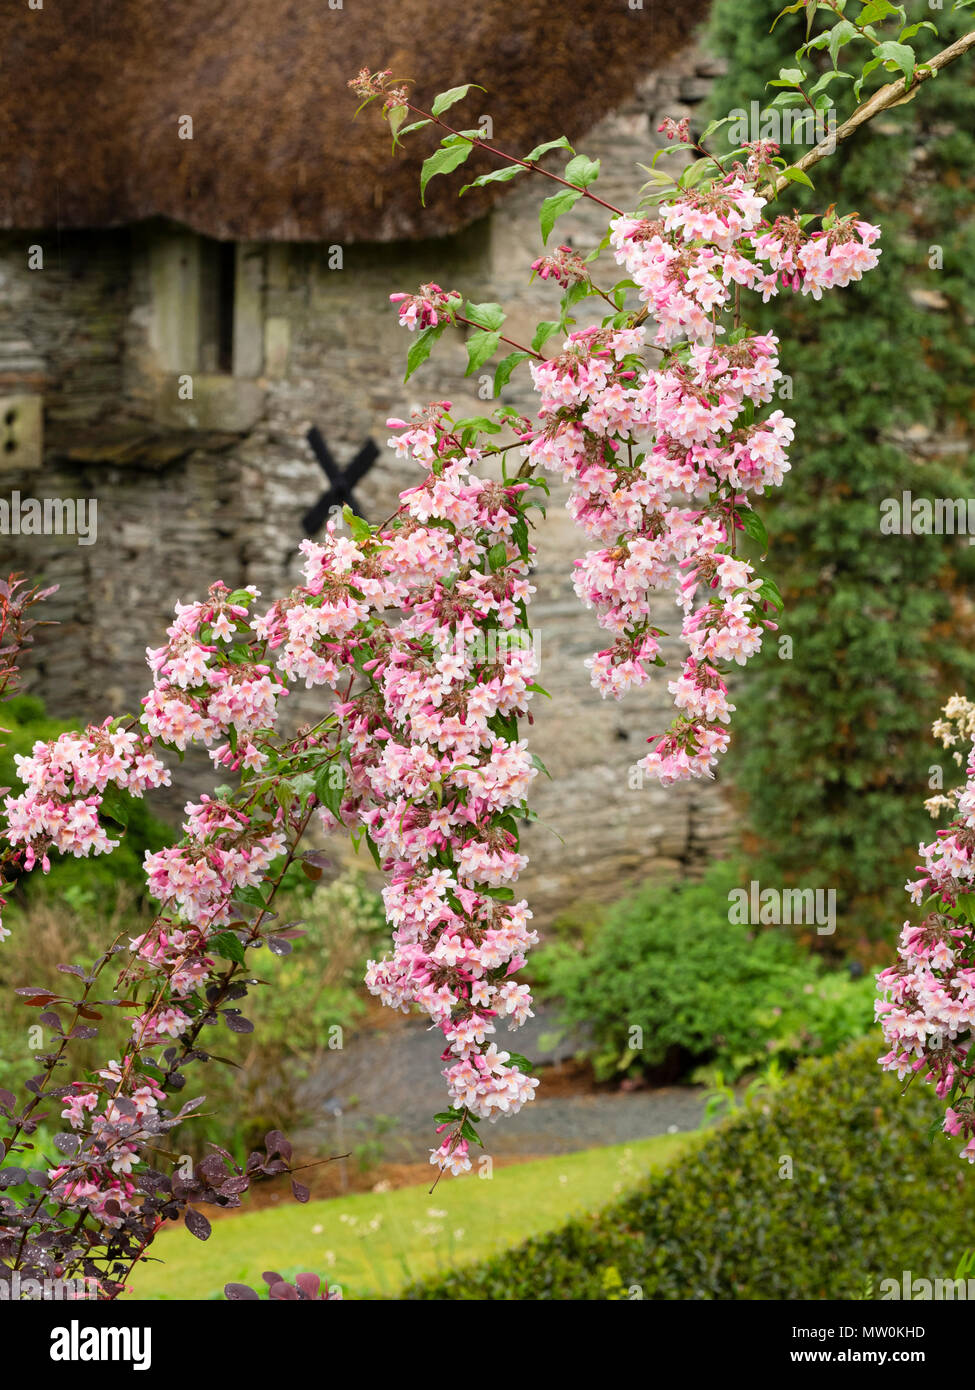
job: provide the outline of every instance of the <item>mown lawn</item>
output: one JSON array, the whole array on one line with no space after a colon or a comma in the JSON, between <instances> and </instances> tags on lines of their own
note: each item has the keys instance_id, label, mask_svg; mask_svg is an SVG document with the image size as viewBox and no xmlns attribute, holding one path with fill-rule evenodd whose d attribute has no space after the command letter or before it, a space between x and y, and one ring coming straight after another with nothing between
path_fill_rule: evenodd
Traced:
<instances>
[{"instance_id":1,"label":"mown lawn","mask_svg":"<svg viewBox=\"0 0 975 1390\"><path fill-rule=\"evenodd\" d=\"M393 1297L410 1281L460 1263L483 1258L557 1226L570 1217L602 1207L651 1170L664 1166L696 1142L699 1134L667 1135L499 1168L490 1180L469 1176L458 1180L442 1179L431 1197L426 1185L317 1201L303 1205L283 1198L280 1206L214 1220L212 1237L202 1244L181 1225L161 1233L152 1249L165 1263L141 1265L130 1282L129 1299L207 1299L221 1296L225 1282L243 1282L262 1289L261 1271L273 1268L287 1278L304 1270L318 1272L350 1298Z\"/></svg>"}]
</instances>

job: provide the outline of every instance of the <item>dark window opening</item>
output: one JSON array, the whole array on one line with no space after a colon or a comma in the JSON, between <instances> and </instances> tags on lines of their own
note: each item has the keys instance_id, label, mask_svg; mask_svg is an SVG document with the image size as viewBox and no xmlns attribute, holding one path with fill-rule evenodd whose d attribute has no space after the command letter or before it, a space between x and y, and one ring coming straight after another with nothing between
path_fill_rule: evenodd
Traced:
<instances>
[{"instance_id":1,"label":"dark window opening","mask_svg":"<svg viewBox=\"0 0 975 1390\"><path fill-rule=\"evenodd\" d=\"M205 373L232 374L234 363L234 311L236 280L236 243L203 239L201 243L200 266L200 368Z\"/></svg>"}]
</instances>

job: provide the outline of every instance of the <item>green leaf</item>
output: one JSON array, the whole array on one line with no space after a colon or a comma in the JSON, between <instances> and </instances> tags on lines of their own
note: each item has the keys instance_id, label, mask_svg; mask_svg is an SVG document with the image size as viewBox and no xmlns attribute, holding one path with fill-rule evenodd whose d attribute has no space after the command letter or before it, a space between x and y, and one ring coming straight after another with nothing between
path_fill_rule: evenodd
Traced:
<instances>
[{"instance_id":1,"label":"green leaf","mask_svg":"<svg viewBox=\"0 0 975 1390\"><path fill-rule=\"evenodd\" d=\"M535 162L543 155L549 151L558 148L564 148L574 153L573 148L565 136L558 137L560 138L545 142L537 146L523 158L528 162Z\"/></svg>"},{"instance_id":2,"label":"green leaf","mask_svg":"<svg viewBox=\"0 0 975 1390\"><path fill-rule=\"evenodd\" d=\"M510 1065L526 1074L530 1074L532 1070L532 1065L530 1061L521 1054L513 1051L509 1051L509 1061Z\"/></svg>"},{"instance_id":3,"label":"green leaf","mask_svg":"<svg viewBox=\"0 0 975 1390\"><path fill-rule=\"evenodd\" d=\"M408 107L404 105L401 105L391 108L387 117L393 137L393 144L395 148L398 141L397 134L408 114Z\"/></svg>"},{"instance_id":4,"label":"green leaf","mask_svg":"<svg viewBox=\"0 0 975 1390\"><path fill-rule=\"evenodd\" d=\"M787 109L802 109L801 102L798 94L793 88L786 92L782 92L771 101L766 109L772 110Z\"/></svg>"},{"instance_id":5,"label":"green leaf","mask_svg":"<svg viewBox=\"0 0 975 1390\"><path fill-rule=\"evenodd\" d=\"M914 37L922 28L928 28L937 35L937 28L931 21L920 21L904 28L898 35L898 42L904 42L906 39Z\"/></svg>"},{"instance_id":6,"label":"green leaf","mask_svg":"<svg viewBox=\"0 0 975 1390\"><path fill-rule=\"evenodd\" d=\"M467 339L466 346L468 354L468 365L465 375L469 376L486 362L495 353L500 341L500 332L479 331L474 333Z\"/></svg>"},{"instance_id":7,"label":"green leaf","mask_svg":"<svg viewBox=\"0 0 975 1390\"><path fill-rule=\"evenodd\" d=\"M888 0L870 0L857 17L857 22L861 27L881 21L892 15L898 15L903 24L907 18L902 7L895 5Z\"/></svg>"},{"instance_id":8,"label":"green leaf","mask_svg":"<svg viewBox=\"0 0 975 1390\"><path fill-rule=\"evenodd\" d=\"M702 182L707 176L715 170L715 166L712 160L706 157L695 161L685 168L678 182L678 186L684 189L691 188Z\"/></svg>"},{"instance_id":9,"label":"green leaf","mask_svg":"<svg viewBox=\"0 0 975 1390\"><path fill-rule=\"evenodd\" d=\"M503 542L498 542L489 549L488 556L489 569L493 572L499 571L507 562L507 545Z\"/></svg>"},{"instance_id":10,"label":"green leaf","mask_svg":"<svg viewBox=\"0 0 975 1390\"><path fill-rule=\"evenodd\" d=\"M477 1144L483 1148L483 1143L477 1131L471 1121L471 1117L467 1116L464 1120L460 1130L462 1137L469 1141Z\"/></svg>"},{"instance_id":11,"label":"green leaf","mask_svg":"<svg viewBox=\"0 0 975 1390\"><path fill-rule=\"evenodd\" d=\"M495 434L501 431L502 426L496 421L484 416L478 417L467 417L454 423L454 431L460 433L462 446L466 447L471 444L480 433L486 433Z\"/></svg>"},{"instance_id":12,"label":"green leaf","mask_svg":"<svg viewBox=\"0 0 975 1390\"><path fill-rule=\"evenodd\" d=\"M314 792L320 803L328 809L334 817L338 818L345 789L345 772L339 763L329 763L314 774Z\"/></svg>"},{"instance_id":13,"label":"green leaf","mask_svg":"<svg viewBox=\"0 0 975 1390\"><path fill-rule=\"evenodd\" d=\"M587 298L594 297L596 293L588 280L573 282L566 290L563 296L563 308L565 312Z\"/></svg>"},{"instance_id":14,"label":"green leaf","mask_svg":"<svg viewBox=\"0 0 975 1390\"><path fill-rule=\"evenodd\" d=\"M777 585L774 580L769 577L764 577L761 582L758 592L759 596L781 611L785 605Z\"/></svg>"},{"instance_id":15,"label":"green leaf","mask_svg":"<svg viewBox=\"0 0 975 1390\"><path fill-rule=\"evenodd\" d=\"M582 196L582 191L575 189L564 189L546 199L540 207L539 218L543 242L546 243L557 219L566 212L570 210Z\"/></svg>"},{"instance_id":16,"label":"green leaf","mask_svg":"<svg viewBox=\"0 0 975 1390\"><path fill-rule=\"evenodd\" d=\"M442 333L444 325L438 324L419 333L412 343L407 355L407 370L404 380L408 380L415 370L425 361L429 358L433 344Z\"/></svg>"},{"instance_id":17,"label":"green leaf","mask_svg":"<svg viewBox=\"0 0 975 1390\"><path fill-rule=\"evenodd\" d=\"M246 904L263 909L267 905L258 885L246 884L234 891L234 898Z\"/></svg>"},{"instance_id":18,"label":"green leaf","mask_svg":"<svg viewBox=\"0 0 975 1390\"><path fill-rule=\"evenodd\" d=\"M769 537L764 523L758 513L752 510L747 510L739 514L745 532L748 536L757 541L763 551L767 551L769 544Z\"/></svg>"},{"instance_id":19,"label":"green leaf","mask_svg":"<svg viewBox=\"0 0 975 1390\"><path fill-rule=\"evenodd\" d=\"M471 83L449 89L439 94L435 99L431 109L431 115L437 117L464 98L470 90L475 89L483 91L487 90L478 84Z\"/></svg>"},{"instance_id":20,"label":"green leaf","mask_svg":"<svg viewBox=\"0 0 975 1390\"><path fill-rule=\"evenodd\" d=\"M342 518L348 526L353 537L358 542L366 539L371 535L372 529L366 520L353 511L351 507L345 504L342 509Z\"/></svg>"},{"instance_id":21,"label":"green leaf","mask_svg":"<svg viewBox=\"0 0 975 1390\"><path fill-rule=\"evenodd\" d=\"M470 140L460 136L451 136L442 142L440 147L423 162L420 178L421 203L425 206L425 190L430 180L437 175L449 173L466 161L474 147Z\"/></svg>"},{"instance_id":22,"label":"green leaf","mask_svg":"<svg viewBox=\"0 0 975 1390\"><path fill-rule=\"evenodd\" d=\"M431 120L425 118L414 122L407 126L402 127L398 132L398 138L400 139L407 134L428 125L432 124Z\"/></svg>"},{"instance_id":23,"label":"green leaf","mask_svg":"<svg viewBox=\"0 0 975 1390\"><path fill-rule=\"evenodd\" d=\"M600 160L591 160L586 156L581 154L574 157L566 166L564 176L569 182L580 187L585 188L595 182L599 175L600 165Z\"/></svg>"},{"instance_id":24,"label":"green leaf","mask_svg":"<svg viewBox=\"0 0 975 1390\"><path fill-rule=\"evenodd\" d=\"M689 146L685 143L681 142L662 147L656 151L650 165L655 166L658 158L680 151L686 152Z\"/></svg>"},{"instance_id":25,"label":"green leaf","mask_svg":"<svg viewBox=\"0 0 975 1390\"><path fill-rule=\"evenodd\" d=\"M506 315L500 304L492 303L466 303L463 315L479 327L488 330L499 330L505 321Z\"/></svg>"},{"instance_id":26,"label":"green leaf","mask_svg":"<svg viewBox=\"0 0 975 1390\"><path fill-rule=\"evenodd\" d=\"M375 864L378 869L382 869L382 862L378 848L367 830L365 834L365 839L371 855Z\"/></svg>"},{"instance_id":27,"label":"green leaf","mask_svg":"<svg viewBox=\"0 0 975 1390\"><path fill-rule=\"evenodd\" d=\"M709 122L702 132L699 138L699 143L701 143L725 124L730 122L733 118L730 115L725 117L716 119Z\"/></svg>"},{"instance_id":28,"label":"green leaf","mask_svg":"<svg viewBox=\"0 0 975 1390\"><path fill-rule=\"evenodd\" d=\"M781 171L782 175L787 178L790 182L798 182L814 189L814 184L807 174L796 166L790 166L785 168Z\"/></svg>"},{"instance_id":29,"label":"green leaf","mask_svg":"<svg viewBox=\"0 0 975 1390\"><path fill-rule=\"evenodd\" d=\"M838 79L847 80L853 80L851 74L839 69L831 69L824 73L809 90L809 95L814 96L823 92L833 81Z\"/></svg>"},{"instance_id":30,"label":"green leaf","mask_svg":"<svg viewBox=\"0 0 975 1390\"><path fill-rule=\"evenodd\" d=\"M526 171L521 165L514 165L501 168L479 177L469 184L462 187L459 194L460 197L470 189L484 186L492 183L508 181Z\"/></svg>"},{"instance_id":31,"label":"green leaf","mask_svg":"<svg viewBox=\"0 0 975 1390\"><path fill-rule=\"evenodd\" d=\"M770 32L772 32L778 22L784 15L789 14L796 13L804 7L805 0L794 0L796 2L784 8L776 17L771 27Z\"/></svg>"},{"instance_id":32,"label":"green leaf","mask_svg":"<svg viewBox=\"0 0 975 1390\"><path fill-rule=\"evenodd\" d=\"M468 433L472 431L478 432L499 433L503 427L498 422L487 416L478 416L476 417L465 417L454 422L454 430Z\"/></svg>"},{"instance_id":33,"label":"green leaf","mask_svg":"<svg viewBox=\"0 0 975 1390\"><path fill-rule=\"evenodd\" d=\"M905 83L909 83L913 77L916 61L914 50L907 45L892 41L888 41L878 45L874 51L875 58L881 59L886 63L896 66L903 74L905 78Z\"/></svg>"},{"instance_id":34,"label":"green leaf","mask_svg":"<svg viewBox=\"0 0 975 1390\"><path fill-rule=\"evenodd\" d=\"M222 931L207 941L207 949L238 964L245 964L246 958L244 948L236 935L229 931Z\"/></svg>"},{"instance_id":35,"label":"green leaf","mask_svg":"<svg viewBox=\"0 0 975 1390\"><path fill-rule=\"evenodd\" d=\"M543 321L539 323L531 343L532 349L537 352L541 352L546 341L558 330L560 326L558 322L548 321Z\"/></svg>"},{"instance_id":36,"label":"green leaf","mask_svg":"<svg viewBox=\"0 0 975 1390\"><path fill-rule=\"evenodd\" d=\"M99 811L123 828L128 825L129 809L128 798L124 796L118 788L109 783L102 794Z\"/></svg>"},{"instance_id":37,"label":"green leaf","mask_svg":"<svg viewBox=\"0 0 975 1390\"><path fill-rule=\"evenodd\" d=\"M675 185L675 181L672 176L662 171L653 170L650 166L641 165L638 166L643 168L650 176L643 188L649 187L651 183L656 187L662 189L663 187Z\"/></svg>"},{"instance_id":38,"label":"green leaf","mask_svg":"<svg viewBox=\"0 0 975 1390\"><path fill-rule=\"evenodd\" d=\"M849 20L842 20L831 28L828 32L828 49L835 70L837 66L837 56L841 47L857 38L857 30Z\"/></svg>"},{"instance_id":39,"label":"green leaf","mask_svg":"<svg viewBox=\"0 0 975 1390\"><path fill-rule=\"evenodd\" d=\"M778 75L779 80L771 81L766 85L773 86L796 86L805 80L806 75L801 69L797 68L789 69L781 68Z\"/></svg>"},{"instance_id":40,"label":"green leaf","mask_svg":"<svg viewBox=\"0 0 975 1390\"><path fill-rule=\"evenodd\" d=\"M495 373L494 386L494 395L497 396L510 379L513 371L521 362L530 358L532 354L522 351L515 351L503 359L499 364Z\"/></svg>"},{"instance_id":41,"label":"green leaf","mask_svg":"<svg viewBox=\"0 0 975 1390\"><path fill-rule=\"evenodd\" d=\"M954 906L950 910L949 915L953 916L956 920L960 920L975 926L975 895L965 894L958 897Z\"/></svg>"}]
</instances>

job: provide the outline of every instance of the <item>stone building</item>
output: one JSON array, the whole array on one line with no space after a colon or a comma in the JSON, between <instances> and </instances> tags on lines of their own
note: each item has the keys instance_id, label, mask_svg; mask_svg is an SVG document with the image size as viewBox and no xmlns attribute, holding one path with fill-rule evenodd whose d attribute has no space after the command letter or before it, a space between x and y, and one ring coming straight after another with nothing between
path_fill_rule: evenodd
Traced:
<instances>
[{"instance_id":1,"label":"stone building","mask_svg":"<svg viewBox=\"0 0 975 1390\"><path fill-rule=\"evenodd\" d=\"M662 116L694 114L712 70L692 40L705 0L580 0L570 8L533 0L440 6L414 0L284 0L271 11L258 0L75 0L72 9L43 3L5 8L0 25L5 80L0 108L0 498L96 499L98 537L0 535L0 564L60 585L28 676L53 713L86 720L136 706L147 685L144 648L157 643L175 601L201 593L215 577L273 594L293 583L304 516L328 486L306 437L317 426L341 468L372 438L380 455L354 492L367 518L384 518L417 473L387 449L385 420L429 399L451 399L465 414L485 412L484 379L466 378L463 343L443 340L434 358L403 386L406 335L397 329L387 295L428 280L506 305L516 339L555 308L555 291L528 278L538 247L538 180L525 179L457 200L458 177L432 182L425 210L418 201L417 166L434 142L424 130L396 157L375 108L353 123L347 80L363 65L413 77L418 100L463 81L485 80L463 108L465 126L488 119L498 144L517 153L562 133L603 165L598 189L615 204L634 206ZM554 779L535 783L539 820L525 834L532 865L523 885L543 918L565 903L618 893L636 878L685 872L728 826L719 785L630 790L626 772L669 719L666 677L615 706L591 690L582 662L602 641L571 589L572 562L584 543L555 497L540 531L533 624L539 633L543 683L556 698L538 711L531 739ZM561 235L588 251L604 230L586 206L559 223ZM530 411L529 381L514 377L503 400Z\"/></svg>"}]
</instances>

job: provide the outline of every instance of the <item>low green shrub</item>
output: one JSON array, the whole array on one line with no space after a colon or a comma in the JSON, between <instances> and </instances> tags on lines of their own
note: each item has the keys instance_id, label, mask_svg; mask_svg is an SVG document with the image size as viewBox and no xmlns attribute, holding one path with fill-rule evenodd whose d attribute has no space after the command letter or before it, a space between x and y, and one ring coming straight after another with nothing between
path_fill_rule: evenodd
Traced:
<instances>
[{"instance_id":1,"label":"low green shrub","mask_svg":"<svg viewBox=\"0 0 975 1390\"><path fill-rule=\"evenodd\" d=\"M899 1083L876 1066L882 1042L874 1035L850 1045L834 1057L804 1061L778 1092L759 1095L752 1105L716 1129L697 1150L611 1206L495 1258L408 1288L407 1299L493 1300L593 1300L635 1298L666 1300L809 1300L878 1297L883 1279L951 1277L970 1239L971 1171L958 1157L959 1144L927 1138L938 1105L918 1087L901 1096Z\"/></svg>"},{"instance_id":2,"label":"low green shrub","mask_svg":"<svg viewBox=\"0 0 975 1390\"><path fill-rule=\"evenodd\" d=\"M872 1027L873 978L852 981L845 974L827 973L821 960L804 949L789 927L751 927L729 921L729 892L740 884L735 864L715 865L701 882L676 884L669 892L655 884L614 904L596 931L575 942L563 936L537 954L535 972L542 996L557 1001L563 1022L584 1027L591 1040L588 1052L600 1079L628 1071L659 1068L666 1063L685 1072L704 1064L734 1078L776 1059L788 1065L800 1056L826 1054Z\"/></svg>"}]
</instances>

